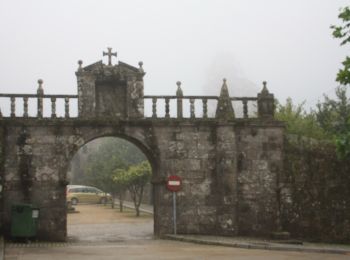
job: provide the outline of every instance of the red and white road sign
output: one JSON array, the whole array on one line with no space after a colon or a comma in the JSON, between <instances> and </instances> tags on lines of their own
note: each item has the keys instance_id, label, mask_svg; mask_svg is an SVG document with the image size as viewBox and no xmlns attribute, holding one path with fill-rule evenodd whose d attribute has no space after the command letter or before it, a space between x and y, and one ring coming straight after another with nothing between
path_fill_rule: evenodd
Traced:
<instances>
[{"instance_id":1,"label":"red and white road sign","mask_svg":"<svg viewBox=\"0 0 350 260\"><path fill-rule=\"evenodd\" d=\"M172 175L168 177L166 186L168 190L173 191L171 192L176 192L180 190L181 188L182 181L180 177L176 175Z\"/></svg>"}]
</instances>

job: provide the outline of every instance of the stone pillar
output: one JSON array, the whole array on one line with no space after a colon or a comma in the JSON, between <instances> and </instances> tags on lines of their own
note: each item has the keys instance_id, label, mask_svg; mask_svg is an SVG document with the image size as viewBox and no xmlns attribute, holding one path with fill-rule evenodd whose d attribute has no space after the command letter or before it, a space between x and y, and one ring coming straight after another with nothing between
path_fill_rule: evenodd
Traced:
<instances>
[{"instance_id":1,"label":"stone pillar","mask_svg":"<svg viewBox=\"0 0 350 260\"><path fill-rule=\"evenodd\" d=\"M215 132L216 137L215 144L215 160L216 167L215 172L214 185L215 189L212 193L216 198L216 204L217 226L218 232L223 235L237 235L238 230L237 215L237 186L236 155L237 151L236 146L236 136L232 126L230 125L217 125Z\"/></svg>"},{"instance_id":2,"label":"stone pillar","mask_svg":"<svg viewBox=\"0 0 350 260\"><path fill-rule=\"evenodd\" d=\"M143 71L142 67L143 63L139 61L139 67L140 65L139 72L141 74L132 74L134 75L128 77L127 84L126 105L127 106L126 113L126 117L137 118L142 118L144 115L144 98L143 100L144 92L144 88L143 77L145 73Z\"/></svg>"},{"instance_id":3,"label":"stone pillar","mask_svg":"<svg viewBox=\"0 0 350 260\"><path fill-rule=\"evenodd\" d=\"M6 128L5 126L1 126L0 129L0 234L4 234L4 223L3 219L4 215L4 203L3 199L4 181L4 174L5 166L4 168L5 158L5 148Z\"/></svg>"},{"instance_id":4,"label":"stone pillar","mask_svg":"<svg viewBox=\"0 0 350 260\"><path fill-rule=\"evenodd\" d=\"M216 117L217 119L226 121L229 120L233 120L235 117L234 111L230 98L228 90L226 83L226 79L223 79L223 83L220 94L217 106L216 115Z\"/></svg>"},{"instance_id":5,"label":"stone pillar","mask_svg":"<svg viewBox=\"0 0 350 260\"><path fill-rule=\"evenodd\" d=\"M181 119L182 117L183 119L183 102L182 98L183 96L183 92L181 88L181 83L180 81L176 81L178 82L176 83L178 88L177 89L176 93L177 99L177 118Z\"/></svg>"},{"instance_id":6,"label":"stone pillar","mask_svg":"<svg viewBox=\"0 0 350 260\"><path fill-rule=\"evenodd\" d=\"M95 85L96 77L94 73L89 72L87 73L82 66L83 62L80 60L78 61L79 67L77 72L76 72L78 92L78 116L82 118L88 118L95 117L95 109L96 105L95 98ZM98 67L99 64L94 64L95 67Z\"/></svg>"},{"instance_id":7,"label":"stone pillar","mask_svg":"<svg viewBox=\"0 0 350 260\"><path fill-rule=\"evenodd\" d=\"M238 158L237 166L238 182L238 217L239 235L258 236L269 236L279 228L278 223L278 202L277 198L278 186L278 175L283 169L284 125L278 121L263 121L258 125L253 124L241 126L236 126Z\"/></svg>"},{"instance_id":8,"label":"stone pillar","mask_svg":"<svg viewBox=\"0 0 350 260\"><path fill-rule=\"evenodd\" d=\"M263 88L261 92L259 93L258 94L258 116L262 118L273 118L274 116L275 105L274 104L274 95L269 93L269 92L266 86L266 81L264 81L263 84Z\"/></svg>"},{"instance_id":9,"label":"stone pillar","mask_svg":"<svg viewBox=\"0 0 350 260\"><path fill-rule=\"evenodd\" d=\"M42 87L43 81L44 80L39 79L38 82L39 85L37 91L38 98L37 103L37 117L42 118L43 116L43 99L44 91Z\"/></svg>"}]
</instances>

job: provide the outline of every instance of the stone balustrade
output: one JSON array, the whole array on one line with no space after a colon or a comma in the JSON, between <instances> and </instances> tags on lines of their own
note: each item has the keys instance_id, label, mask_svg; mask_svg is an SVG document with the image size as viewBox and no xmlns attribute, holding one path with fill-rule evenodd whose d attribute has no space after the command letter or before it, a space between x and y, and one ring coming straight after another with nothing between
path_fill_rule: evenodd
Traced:
<instances>
[{"instance_id":1,"label":"stone balustrade","mask_svg":"<svg viewBox=\"0 0 350 260\"><path fill-rule=\"evenodd\" d=\"M44 107L45 100L48 100L51 104L50 108L51 110L51 115L47 117L55 118L58 117L57 112L57 100L63 100L64 105L64 118L71 118L70 111L70 101L74 99L77 100L78 96L76 95L62 95L28 94L0 94L1 101L2 100L10 99L10 112L9 117L13 118L17 117L21 118L25 118L32 117L41 118L45 117L44 112L45 105ZM29 109L29 103L32 101L36 101L37 105L36 113L34 116L30 116ZM20 99L23 106L21 110L22 112L20 115L17 111L19 107L17 104ZM5 107L3 107L4 103L5 102L1 102L0 107L1 108L0 112L0 117L7 117L1 113Z\"/></svg>"},{"instance_id":2,"label":"stone balustrade","mask_svg":"<svg viewBox=\"0 0 350 260\"><path fill-rule=\"evenodd\" d=\"M144 118L159 119L181 119L185 118L196 119L208 119L212 118L228 120L236 118L241 118L245 119L257 117L262 118L273 117L274 111L274 99L273 95L269 93L266 87L266 81L262 91L255 97L229 97L225 80L220 96L184 96L180 87L181 83L177 81L178 89L175 95L146 95L141 98L145 101L146 111L151 111L151 115L144 115ZM79 117L77 105L79 101L78 95L45 95L42 86L43 80L38 80L39 86L36 94L0 94L0 117L21 118L66 118ZM37 103L36 114L32 108L29 114L29 101ZM60 102L60 115L56 112L57 108L58 100L64 100ZM5 107L4 99L10 100L10 108ZM69 112L74 110L77 116L72 116ZM24 106L19 110L16 102ZM248 111L255 106L256 111ZM3 114L4 108L9 113ZM75 100L76 102L73 106L71 100ZM50 114L45 110L50 110ZM22 102L17 101L22 100Z\"/></svg>"},{"instance_id":3,"label":"stone balustrade","mask_svg":"<svg viewBox=\"0 0 350 260\"><path fill-rule=\"evenodd\" d=\"M32 94L0 94L0 99L3 101L6 99L10 101L10 110L9 117L13 117L26 118L31 117L44 118L42 117L51 118L55 118L59 117L57 114L57 104L58 100L63 100L64 106L64 115L60 117L71 118L70 111L72 105L70 101L79 99L77 95L50 95L42 94L44 95ZM176 96L152 95L147 95L143 97L146 100L151 100L152 104L152 113L151 118L155 119L158 118L176 118L180 119L185 117L184 114L186 108L190 119L199 118L206 119L215 117L215 113L209 114L208 102L213 101L212 106L219 100L219 96L184 96L180 97ZM248 113L249 112L248 101L256 104L258 99L255 97L230 97L230 100L234 103L238 103L236 107L241 107L242 115L243 118L256 117ZM36 101L37 105L36 113L33 117L29 115L29 103ZM1 113L5 107L5 102L1 102L0 105L0 117L7 117ZM50 116L44 116L44 108L49 109L51 112ZM50 107L44 106L44 101L47 100L51 103ZM170 114L172 108L176 110L175 116L171 117ZM170 106L171 100L175 100L175 106ZM164 106L162 109L160 106L160 101L163 100ZM22 105L21 114L16 110ZM162 110L164 115L159 115L158 110ZM186 99L188 103L188 107L184 103ZM22 103L17 101L22 100Z\"/></svg>"}]
</instances>

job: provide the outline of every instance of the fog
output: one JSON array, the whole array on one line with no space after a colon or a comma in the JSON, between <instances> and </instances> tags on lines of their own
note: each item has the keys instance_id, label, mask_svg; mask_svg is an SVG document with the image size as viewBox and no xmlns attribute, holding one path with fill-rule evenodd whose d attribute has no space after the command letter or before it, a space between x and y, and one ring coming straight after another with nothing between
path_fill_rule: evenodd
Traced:
<instances>
[{"instance_id":1,"label":"fog","mask_svg":"<svg viewBox=\"0 0 350 260\"><path fill-rule=\"evenodd\" d=\"M85 66L102 59L102 53L108 46L119 53L117 59L137 67L138 62L142 60L147 73L145 77L145 95L159 94L172 95L176 93L176 81L181 80L184 95L219 94L222 78L227 78L231 96L254 95L261 87L261 82L266 80L270 91L281 101L291 96L297 103L306 100L307 106L312 106L321 98L323 93L332 94L336 86L335 77L342 61L349 52L349 46L340 47L338 40L332 38L330 25L340 23L337 17L339 8L349 4L349 1L341 0L264 0L230 0L224 1L186 0L110 1L66 0L56 1L0 0L0 93L36 93L38 78L44 79L44 91L48 94L75 94L77 90L75 74L78 59L82 59Z\"/></svg>"}]
</instances>

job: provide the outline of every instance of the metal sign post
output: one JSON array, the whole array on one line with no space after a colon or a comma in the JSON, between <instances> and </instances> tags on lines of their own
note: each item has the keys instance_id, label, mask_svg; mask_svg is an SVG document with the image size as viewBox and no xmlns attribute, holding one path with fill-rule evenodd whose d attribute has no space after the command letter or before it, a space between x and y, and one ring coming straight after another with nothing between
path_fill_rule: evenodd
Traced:
<instances>
[{"instance_id":1,"label":"metal sign post","mask_svg":"<svg viewBox=\"0 0 350 260\"><path fill-rule=\"evenodd\" d=\"M176 192L180 190L181 188L182 181L180 177L175 175L172 175L168 177L167 184L166 186L168 190L172 191L173 197L173 223L174 235L178 234L177 233L177 229L176 212Z\"/></svg>"},{"instance_id":2,"label":"metal sign post","mask_svg":"<svg viewBox=\"0 0 350 260\"><path fill-rule=\"evenodd\" d=\"M176 218L176 192L173 192L173 219L174 235L178 234L177 233Z\"/></svg>"}]
</instances>

